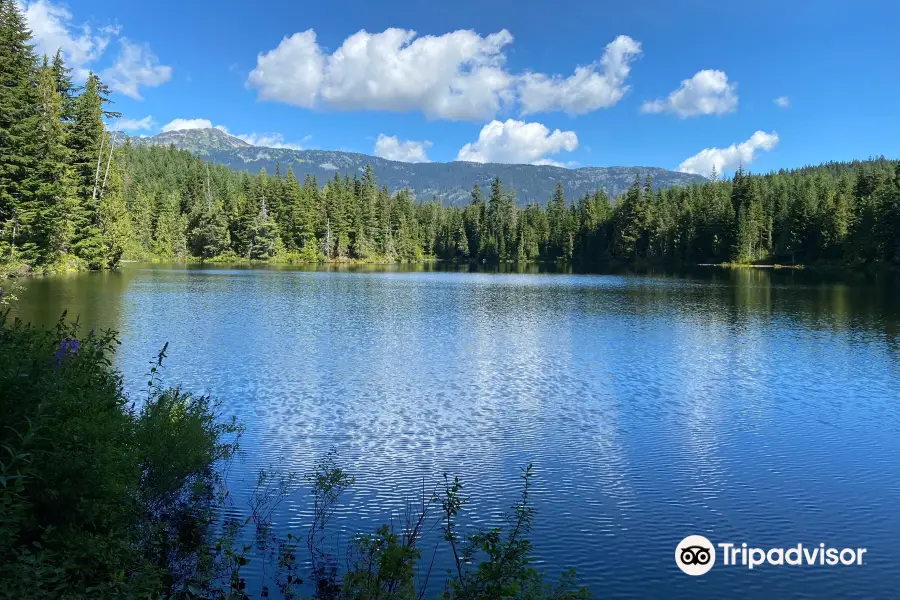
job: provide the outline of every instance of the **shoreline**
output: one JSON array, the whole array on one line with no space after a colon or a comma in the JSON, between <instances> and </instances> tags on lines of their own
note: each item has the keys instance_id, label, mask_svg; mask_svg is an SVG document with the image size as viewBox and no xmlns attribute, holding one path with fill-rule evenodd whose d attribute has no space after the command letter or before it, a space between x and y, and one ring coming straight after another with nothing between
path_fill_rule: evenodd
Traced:
<instances>
[{"instance_id":1,"label":"shoreline","mask_svg":"<svg viewBox=\"0 0 900 600\"><path fill-rule=\"evenodd\" d=\"M799 270L815 268L810 266L801 264L797 265L783 265L778 263L764 264L756 264L730 263L726 262L724 263L698 263L692 266L700 267L739 268L747 268L770 269L776 270L780 269ZM854 267L844 266L836 266L832 268L852 270Z\"/></svg>"},{"instance_id":2,"label":"shoreline","mask_svg":"<svg viewBox=\"0 0 900 600\"><path fill-rule=\"evenodd\" d=\"M151 258L141 259L122 259L119 265L138 264L164 264L222 266L234 265L249 266L310 266L321 265L354 267L359 266L400 266L440 264L461 266L538 265L554 265L571 268L575 272L583 274L604 274L609 268L622 269L644 269L652 267L680 269L687 268L750 269L845 273L894 272L898 270L898 265L883 263L848 264L832 263L794 264L768 263L694 263L641 260L634 261L604 260L586 268L577 263L532 260L520 261L457 261L431 257L426 257L415 261L403 260L345 258L317 260L299 260L295 257L275 257L267 260L224 257L205 260L193 256L186 260ZM51 268L34 269L22 263L12 265L0 265L0 281L81 273L119 270L117 268L96 270L76 268Z\"/></svg>"}]
</instances>

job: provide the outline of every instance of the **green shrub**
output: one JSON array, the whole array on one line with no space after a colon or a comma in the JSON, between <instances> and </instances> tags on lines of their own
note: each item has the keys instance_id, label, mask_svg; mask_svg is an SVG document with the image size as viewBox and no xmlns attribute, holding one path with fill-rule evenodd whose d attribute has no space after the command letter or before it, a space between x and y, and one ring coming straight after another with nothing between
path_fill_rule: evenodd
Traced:
<instances>
[{"instance_id":1,"label":"green shrub","mask_svg":"<svg viewBox=\"0 0 900 600\"><path fill-rule=\"evenodd\" d=\"M100 595L157 596L199 575L198 554L212 516L212 505L219 481L214 465L234 454L237 424L217 422L210 399L160 387L155 377L164 354L160 355L151 372L147 395L136 410L123 393L121 376L111 367L111 357L118 343L113 332L79 334L78 327L61 319L54 331L8 322L8 313L0 316L0 461L0 595L17 598L79 597Z\"/></svg>"}]
</instances>

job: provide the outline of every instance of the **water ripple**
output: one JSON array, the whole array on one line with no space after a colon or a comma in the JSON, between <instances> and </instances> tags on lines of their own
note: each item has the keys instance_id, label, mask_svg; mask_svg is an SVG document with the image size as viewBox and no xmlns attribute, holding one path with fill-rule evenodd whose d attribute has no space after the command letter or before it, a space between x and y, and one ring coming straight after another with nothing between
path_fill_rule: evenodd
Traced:
<instances>
[{"instance_id":1,"label":"water ripple","mask_svg":"<svg viewBox=\"0 0 900 600\"><path fill-rule=\"evenodd\" d=\"M493 275L448 273L365 273L168 269L136 269L118 279L94 278L82 308L87 320L118 328L125 342L118 360L130 389L141 390L148 360L165 341L171 342L167 379L223 399L225 412L237 414L247 425L243 454L231 473L236 515L246 515L247 488L261 467L308 473L317 458L332 447L357 482L334 517L334 531L344 543L355 533L398 520L409 504L435 488L444 472L461 475L470 501L465 528L499 526L520 492L520 468L533 461L536 468L534 543L539 567L553 573L572 566L599 597L888 597L900 586L896 540L900 527L900 423L899 294L752 274L687 277ZM867 564L859 568L758 569L717 568L704 578L683 577L672 562L673 547L687 534L761 546L806 544L868 547ZM305 534L312 510L309 490L301 486L275 512L276 531ZM78 298L82 279L46 283L61 289L58 298ZM436 556L436 573L443 573L451 557L442 546ZM42 292L41 316L60 309ZM423 544L429 554L440 533L432 528ZM248 573L263 578L258 561Z\"/></svg>"}]
</instances>

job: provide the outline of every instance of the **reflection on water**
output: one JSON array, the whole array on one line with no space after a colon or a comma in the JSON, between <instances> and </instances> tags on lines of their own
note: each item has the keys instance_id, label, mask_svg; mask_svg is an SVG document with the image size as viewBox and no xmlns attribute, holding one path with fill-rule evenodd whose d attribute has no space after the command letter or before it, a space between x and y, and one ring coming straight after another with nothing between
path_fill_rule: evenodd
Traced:
<instances>
[{"instance_id":1,"label":"reflection on water","mask_svg":"<svg viewBox=\"0 0 900 600\"><path fill-rule=\"evenodd\" d=\"M533 461L537 467L535 544L541 564L554 570L574 566L599 597L669 596L886 597L898 587L900 477L900 386L900 289L894 278L757 270L706 270L697 272L589 275L528 272L460 272L428 263L414 267L211 269L131 265L120 272L27 281L16 311L27 320L49 325L67 308L87 326L119 329L123 342L117 361L131 390L140 391L149 360L166 340L171 343L167 379L218 397L246 422L245 455L231 475L241 507L240 480L254 481L257 468L274 465L304 472L331 446L358 482L335 524L347 533L389 521L427 483L446 471L462 475L478 516L470 525L496 525L517 494L519 468ZM868 547L867 564L858 568L757 569L715 568L703 578L684 577L673 562L673 547L688 534L764 547L805 544ZM302 490L281 507L276 524L282 531L308 523L309 497Z\"/></svg>"}]
</instances>

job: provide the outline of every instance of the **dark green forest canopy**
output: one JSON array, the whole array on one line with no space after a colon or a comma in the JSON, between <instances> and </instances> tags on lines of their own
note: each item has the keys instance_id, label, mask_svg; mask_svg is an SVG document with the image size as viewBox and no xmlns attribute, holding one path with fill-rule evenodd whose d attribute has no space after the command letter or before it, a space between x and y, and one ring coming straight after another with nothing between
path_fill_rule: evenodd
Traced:
<instances>
[{"instance_id":1,"label":"dark green forest canopy","mask_svg":"<svg viewBox=\"0 0 900 600\"><path fill-rule=\"evenodd\" d=\"M839 263L900 263L900 162L884 158L755 175L740 170L729 180L712 179L706 183L658 189L649 177L639 178L613 203L602 190L567 199L561 184L549 198L528 198L523 206L499 179L472 190L468 202L448 207L437 201L416 202L408 189L389 190L377 182L371 165L355 177L336 175L321 181L307 175L300 182L291 169L251 174L208 163L182 149L115 144L103 121L116 115L110 111L106 85L92 73L83 87L76 89L60 56L37 58L18 6L10 0L0 0L0 262L5 270L113 269L121 259L271 259L312 262L324 260L413 261L429 258L463 261L561 261L588 266L610 261Z\"/></svg>"},{"instance_id":2,"label":"dark green forest canopy","mask_svg":"<svg viewBox=\"0 0 900 600\"><path fill-rule=\"evenodd\" d=\"M299 182L291 170L253 175L210 164L180 149L122 146L115 156L122 169L125 204L136 234L131 253L173 258L192 256L207 258L229 253L243 258L268 258L281 253L309 259L420 260L426 256L454 260L561 260L589 265L611 259L626 261L643 259L694 262L740 262L837 263L900 262L900 162L883 159L833 164L754 176L739 170L732 179L654 191L650 180L637 181L614 203L601 191L574 199L565 198L561 186L546 203L518 207L514 194L496 179L488 189L474 188L465 207L447 207L436 201L416 203L408 190L392 191L378 185L370 168L360 177L336 176L321 183L310 176Z\"/></svg>"}]
</instances>

